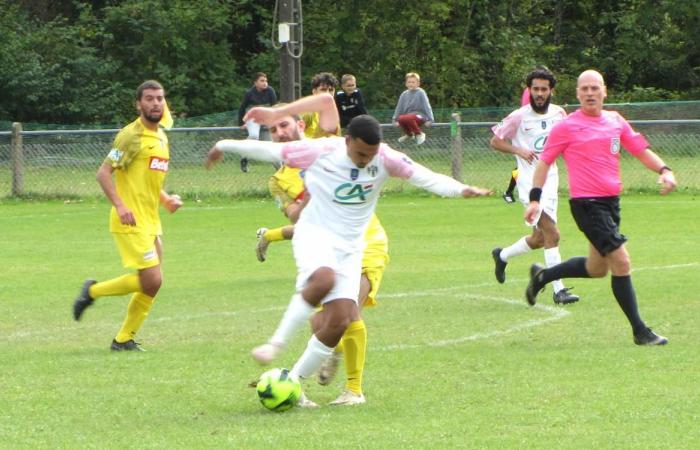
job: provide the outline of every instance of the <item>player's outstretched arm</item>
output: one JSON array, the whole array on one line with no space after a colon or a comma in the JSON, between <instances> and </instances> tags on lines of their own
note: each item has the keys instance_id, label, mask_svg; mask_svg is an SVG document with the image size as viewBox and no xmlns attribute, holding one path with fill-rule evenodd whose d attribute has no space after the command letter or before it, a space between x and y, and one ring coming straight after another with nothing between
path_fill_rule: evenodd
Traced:
<instances>
[{"instance_id":1,"label":"player's outstretched arm","mask_svg":"<svg viewBox=\"0 0 700 450\"><path fill-rule=\"evenodd\" d=\"M649 149L647 149L639 155L638 158L645 166L651 170L660 174L657 183L661 185L660 193L663 195L670 193L678 186L673 172L658 155Z\"/></svg>"},{"instance_id":2,"label":"player's outstretched arm","mask_svg":"<svg viewBox=\"0 0 700 450\"><path fill-rule=\"evenodd\" d=\"M324 93L316 95L307 96L285 105L276 107L257 107L251 108L245 116L244 120L254 119L255 121L264 125L270 126L277 120L286 116L291 116L317 112L319 113L319 125L325 132L336 133L339 123L339 116L335 101L332 95Z\"/></svg>"},{"instance_id":3,"label":"player's outstretched arm","mask_svg":"<svg viewBox=\"0 0 700 450\"><path fill-rule=\"evenodd\" d=\"M278 143L266 141L260 141L252 139L247 139L243 140L222 140L217 142L208 152L204 162L205 167L210 168L218 162L222 160L224 152L228 152L237 154L244 158L266 162L279 163L283 162L282 151L283 143Z\"/></svg>"},{"instance_id":4,"label":"player's outstretched arm","mask_svg":"<svg viewBox=\"0 0 700 450\"><path fill-rule=\"evenodd\" d=\"M406 179L412 184L435 194L446 197L457 197L461 196L466 198L478 196L487 196L492 194L491 190L464 184L445 175L437 173L421 165L414 162L412 169L412 174Z\"/></svg>"}]
</instances>

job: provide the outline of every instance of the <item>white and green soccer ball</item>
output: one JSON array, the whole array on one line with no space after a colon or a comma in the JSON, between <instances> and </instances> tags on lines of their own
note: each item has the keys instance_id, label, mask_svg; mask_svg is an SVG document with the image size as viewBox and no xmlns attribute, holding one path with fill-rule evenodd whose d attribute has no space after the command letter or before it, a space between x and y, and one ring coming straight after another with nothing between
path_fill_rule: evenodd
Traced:
<instances>
[{"instance_id":1,"label":"white and green soccer ball","mask_svg":"<svg viewBox=\"0 0 700 450\"><path fill-rule=\"evenodd\" d=\"M261 375L257 383L257 393L260 401L265 408L272 411L279 412L285 411L295 406L298 402L301 395L301 384L297 378L290 376L288 369L276 368L267 371Z\"/></svg>"}]
</instances>

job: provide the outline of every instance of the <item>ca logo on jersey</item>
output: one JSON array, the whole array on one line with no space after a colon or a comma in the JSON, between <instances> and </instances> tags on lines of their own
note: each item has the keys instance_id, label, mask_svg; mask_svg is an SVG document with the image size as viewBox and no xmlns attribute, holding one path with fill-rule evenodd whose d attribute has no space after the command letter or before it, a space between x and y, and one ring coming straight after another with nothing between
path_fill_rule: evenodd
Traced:
<instances>
[{"instance_id":1,"label":"ca logo on jersey","mask_svg":"<svg viewBox=\"0 0 700 450\"><path fill-rule=\"evenodd\" d=\"M367 184L365 185L348 183L344 183L337 187L334 192L335 197L333 201L342 204L361 204L367 201L367 197L373 190L373 184Z\"/></svg>"},{"instance_id":2,"label":"ca logo on jersey","mask_svg":"<svg viewBox=\"0 0 700 450\"><path fill-rule=\"evenodd\" d=\"M543 149L545 145L547 138L547 136L541 136L537 138L533 144L534 150L537 152L541 152Z\"/></svg>"},{"instance_id":3,"label":"ca logo on jersey","mask_svg":"<svg viewBox=\"0 0 700 450\"><path fill-rule=\"evenodd\" d=\"M618 138L612 138L611 140L610 151L612 155L619 153L620 149L620 139Z\"/></svg>"}]
</instances>

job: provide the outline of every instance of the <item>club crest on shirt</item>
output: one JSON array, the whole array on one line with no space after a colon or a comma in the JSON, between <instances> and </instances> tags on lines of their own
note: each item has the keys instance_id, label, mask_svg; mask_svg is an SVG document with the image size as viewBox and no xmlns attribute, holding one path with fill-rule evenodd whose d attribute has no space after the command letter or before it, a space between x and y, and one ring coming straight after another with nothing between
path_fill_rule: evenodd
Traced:
<instances>
[{"instance_id":1,"label":"club crest on shirt","mask_svg":"<svg viewBox=\"0 0 700 450\"><path fill-rule=\"evenodd\" d=\"M375 165L371 165L367 167L367 170L371 177L375 177L377 175L378 171L378 167Z\"/></svg>"},{"instance_id":2,"label":"club crest on shirt","mask_svg":"<svg viewBox=\"0 0 700 450\"><path fill-rule=\"evenodd\" d=\"M610 152L614 155L615 154L619 153L620 149L620 139L618 138L611 138Z\"/></svg>"},{"instance_id":3,"label":"club crest on shirt","mask_svg":"<svg viewBox=\"0 0 700 450\"><path fill-rule=\"evenodd\" d=\"M355 168L352 168L350 171L350 176L351 180L356 181L359 176L359 169Z\"/></svg>"},{"instance_id":4,"label":"club crest on shirt","mask_svg":"<svg viewBox=\"0 0 700 450\"><path fill-rule=\"evenodd\" d=\"M543 120L541 122L541 126L543 130L547 128L547 121Z\"/></svg>"}]
</instances>

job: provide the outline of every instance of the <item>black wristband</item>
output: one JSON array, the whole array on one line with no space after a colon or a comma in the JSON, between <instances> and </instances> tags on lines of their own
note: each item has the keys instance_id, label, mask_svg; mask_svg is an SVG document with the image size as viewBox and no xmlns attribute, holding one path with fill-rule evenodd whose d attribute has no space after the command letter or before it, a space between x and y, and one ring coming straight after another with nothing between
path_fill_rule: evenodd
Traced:
<instances>
[{"instance_id":1,"label":"black wristband","mask_svg":"<svg viewBox=\"0 0 700 450\"><path fill-rule=\"evenodd\" d=\"M661 167L658 172L659 174L663 174L664 170L673 171L667 166L665 165Z\"/></svg>"},{"instance_id":2,"label":"black wristband","mask_svg":"<svg viewBox=\"0 0 700 450\"><path fill-rule=\"evenodd\" d=\"M542 194L542 189L540 188L535 187L530 190L529 197L530 202L535 201L539 202Z\"/></svg>"}]
</instances>

